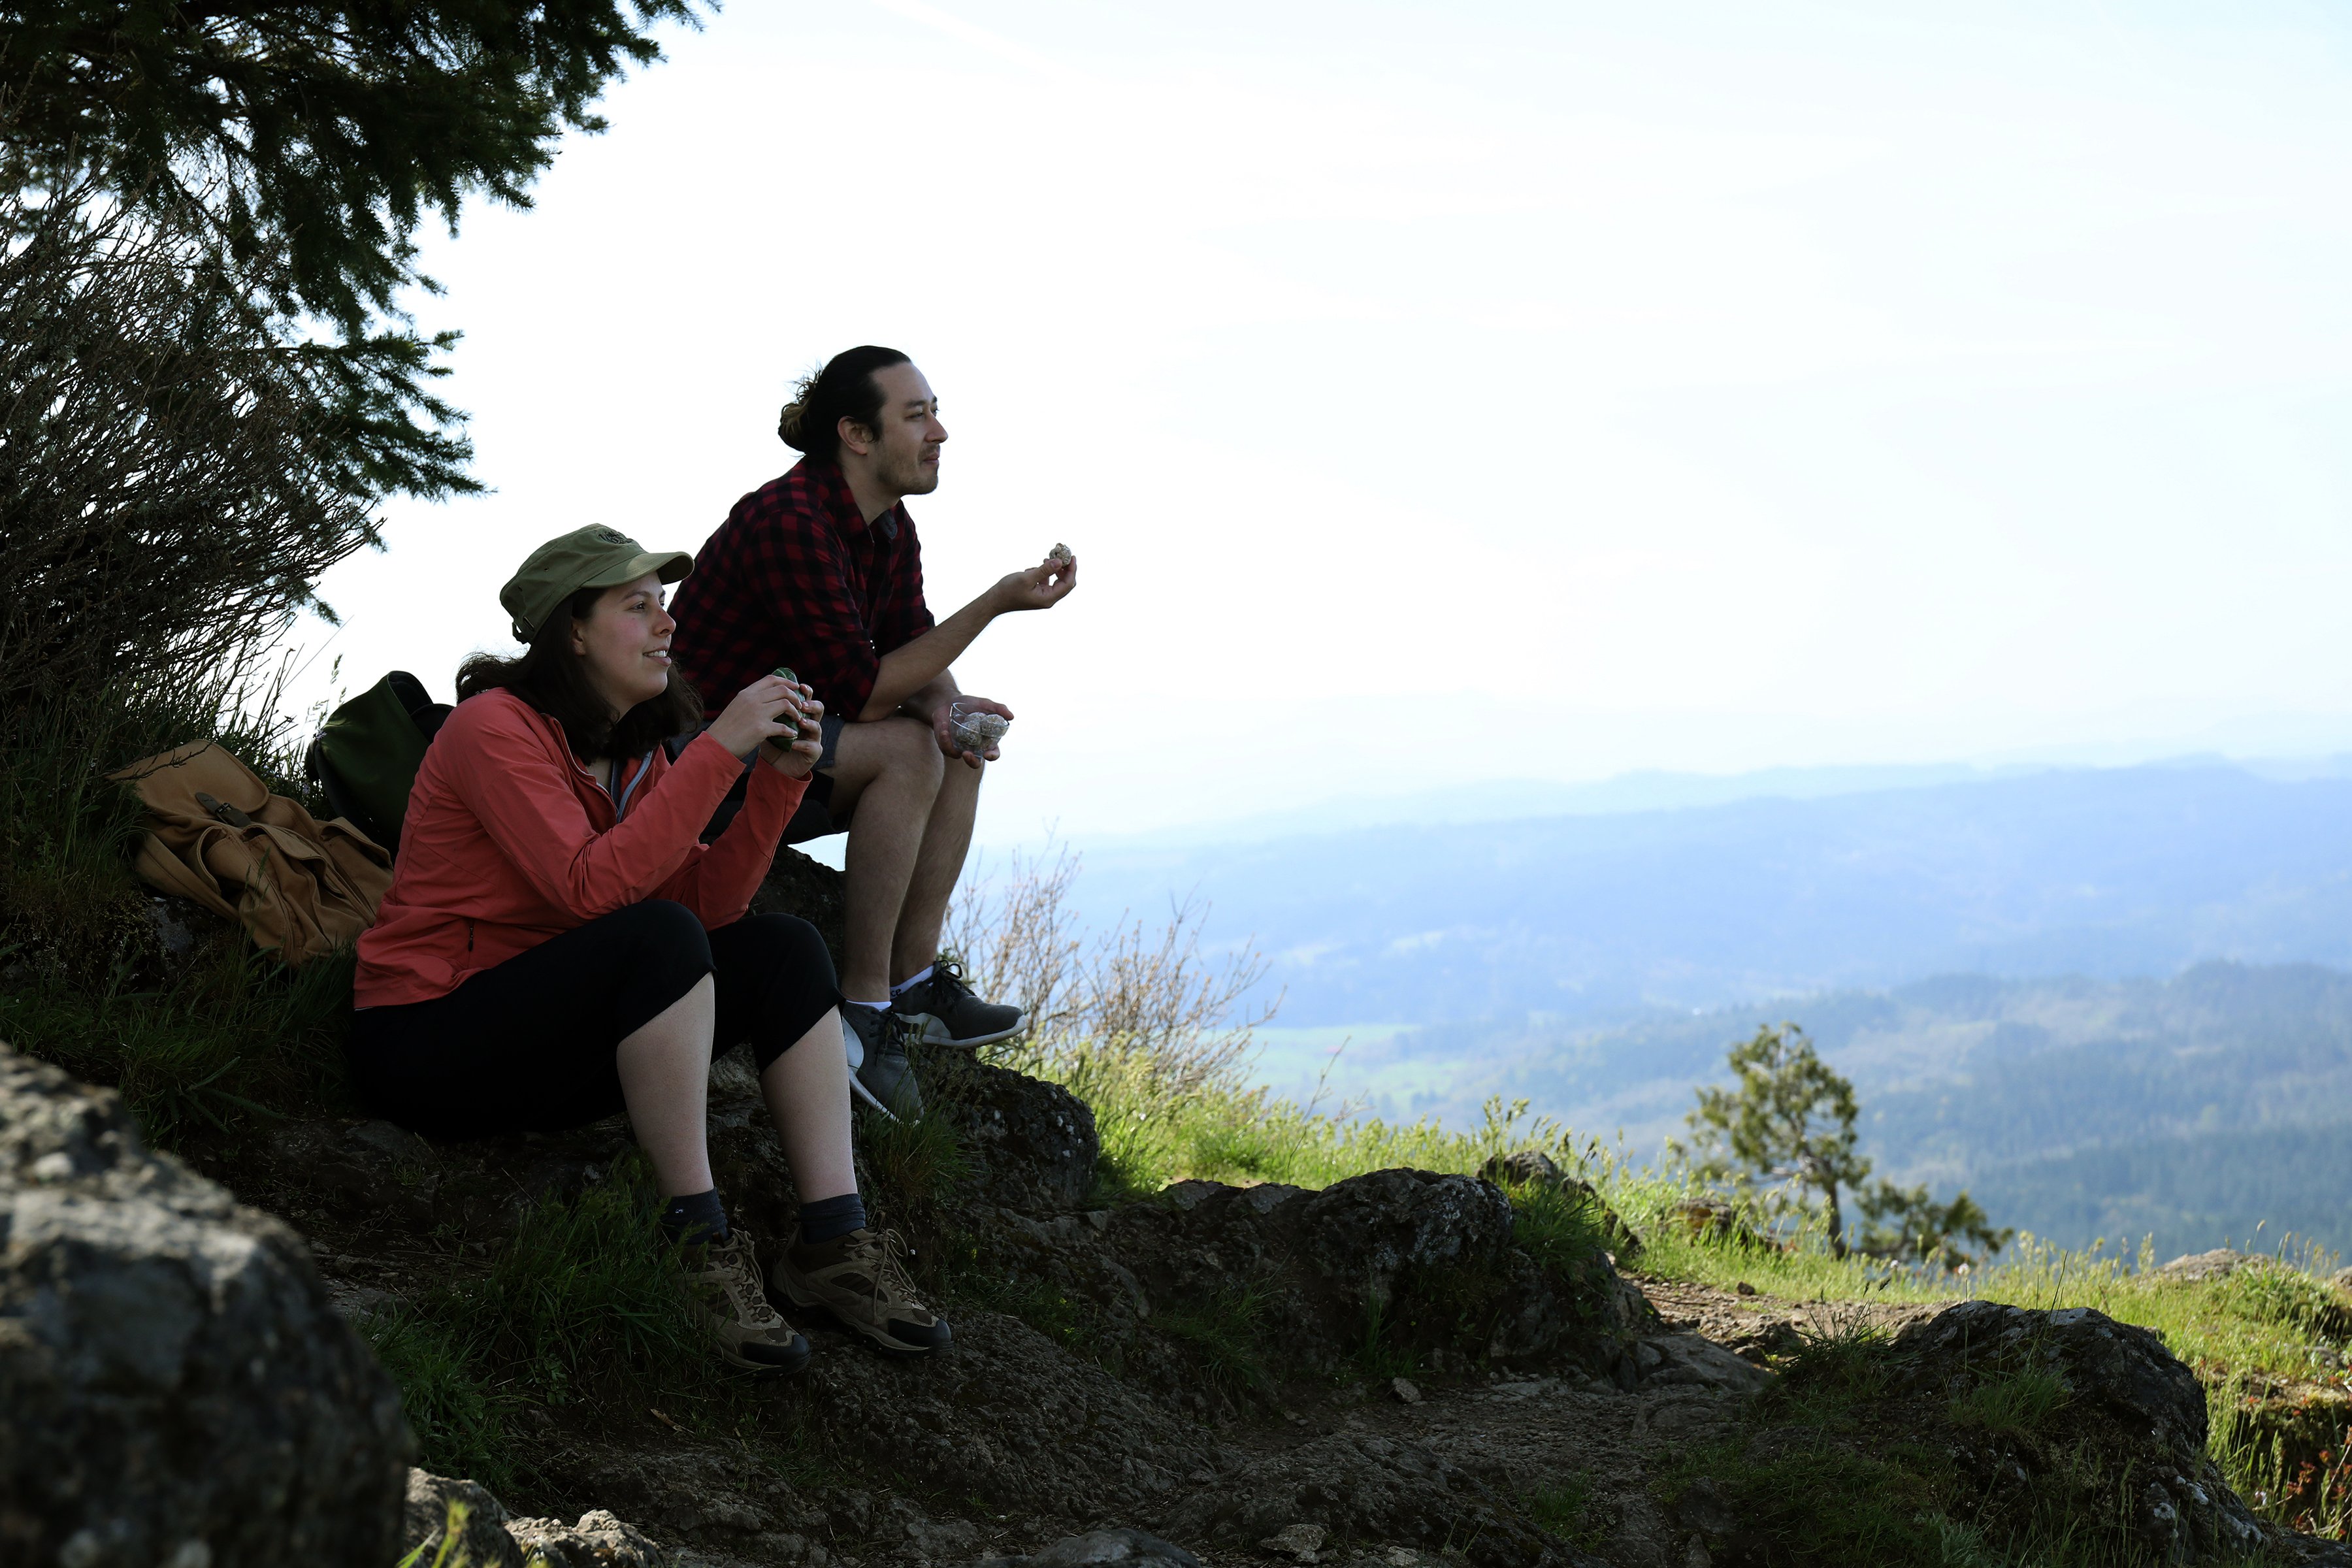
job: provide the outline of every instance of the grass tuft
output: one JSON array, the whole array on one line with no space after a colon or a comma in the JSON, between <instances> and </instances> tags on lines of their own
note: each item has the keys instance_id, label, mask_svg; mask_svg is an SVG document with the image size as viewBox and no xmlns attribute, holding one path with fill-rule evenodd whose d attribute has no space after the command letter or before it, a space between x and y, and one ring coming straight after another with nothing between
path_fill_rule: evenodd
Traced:
<instances>
[{"instance_id":1,"label":"grass tuft","mask_svg":"<svg viewBox=\"0 0 2352 1568\"><path fill-rule=\"evenodd\" d=\"M1268 1386L1273 1381L1261 1344L1273 1294L1259 1284L1252 1283L1231 1288L1206 1307L1198 1309L1163 1309L1150 1320L1161 1331L1183 1344L1194 1354L1207 1381L1231 1397Z\"/></svg>"},{"instance_id":2,"label":"grass tuft","mask_svg":"<svg viewBox=\"0 0 2352 1568\"><path fill-rule=\"evenodd\" d=\"M2063 1378L2047 1369L2029 1368L2000 1378L1982 1382L1951 1401L1948 1413L1955 1425L1979 1429L1992 1435L2024 1436L2033 1433L2067 1403L2071 1393Z\"/></svg>"}]
</instances>

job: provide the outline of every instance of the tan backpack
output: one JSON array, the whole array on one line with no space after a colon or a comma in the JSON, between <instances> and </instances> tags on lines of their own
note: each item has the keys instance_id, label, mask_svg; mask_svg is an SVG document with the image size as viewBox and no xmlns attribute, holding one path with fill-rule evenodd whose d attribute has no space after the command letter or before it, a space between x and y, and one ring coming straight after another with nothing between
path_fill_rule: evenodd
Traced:
<instances>
[{"instance_id":1,"label":"tan backpack","mask_svg":"<svg viewBox=\"0 0 2352 1568\"><path fill-rule=\"evenodd\" d=\"M340 816L322 825L291 799L275 795L237 758L208 740L136 762L109 776L130 784L150 812L150 826L134 867L148 884L243 921L258 947L278 952L290 966L349 947L372 922L392 879L390 854Z\"/></svg>"}]
</instances>

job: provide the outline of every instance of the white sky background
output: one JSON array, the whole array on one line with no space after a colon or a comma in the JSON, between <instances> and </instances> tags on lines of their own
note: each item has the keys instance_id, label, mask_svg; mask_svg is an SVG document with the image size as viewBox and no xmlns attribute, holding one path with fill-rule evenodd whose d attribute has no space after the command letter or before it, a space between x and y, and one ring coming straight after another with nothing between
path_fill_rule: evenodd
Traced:
<instances>
[{"instance_id":1,"label":"white sky background","mask_svg":"<svg viewBox=\"0 0 2352 1568\"><path fill-rule=\"evenodd\" d=\"M488 498L391 510L387 551L346 563L322 586L344 629L310 628L305 699L408 667L443 696L469 648L504 646L496 588L540 540L591 521L693 550L739 496L790 465L773 422L792 375L860 341L907 349L933 381L950 433L940 490L913 503L940 614L1063 540L1082 558L1082 588L1059 610L998 622L957 672L1020 713L984 802L983 840L1092 837L1459 781L1964 758L2352 750L2352 26L2309 5L1744 5L736 2L607 99L608 134L570 142L528 213L481 207L425 257L447 289L418 319L467 332L446 389L469 412Z\"/></svg>"}]
</instances>

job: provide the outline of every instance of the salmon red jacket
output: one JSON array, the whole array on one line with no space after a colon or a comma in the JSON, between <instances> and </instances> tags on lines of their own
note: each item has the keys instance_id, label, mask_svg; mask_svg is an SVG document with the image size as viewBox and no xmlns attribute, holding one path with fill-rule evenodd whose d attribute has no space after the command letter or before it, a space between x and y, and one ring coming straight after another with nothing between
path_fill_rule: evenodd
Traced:
<instances>
[{"instance_id":1,"label":"salmon red jacket","mask_svg":"<svg viewBox=\"0 0 2352 1568\"><path fill-rule=\"evenodd\" d=\"M361 1007L414 1003L444 996L473 975L614 910L651 899L677 900L710 929L741 919L772 860L778 841L807 785L763 764L753 766L745 805L719 840L704 847L698 837L742 771L742 763L706 732L690 742L673 765L660 749L623 780L624 814L598 778L574 757L560 724L510 692L498 689L459 703L426 751L409 797L393 881L374 925L359 938L355 1003Z\"/></svg>"}]
</instances>

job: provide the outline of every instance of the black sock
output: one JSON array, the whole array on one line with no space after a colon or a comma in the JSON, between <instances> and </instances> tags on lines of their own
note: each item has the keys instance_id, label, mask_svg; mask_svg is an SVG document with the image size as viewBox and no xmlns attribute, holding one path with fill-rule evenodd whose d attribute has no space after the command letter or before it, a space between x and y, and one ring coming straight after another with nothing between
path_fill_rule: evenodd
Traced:
<instances>
[{"instance_id":1,"label":"black sock","mask_svg":"<svg viewBox=\"0 0 2352 1568\"><path fill-rule=\"evenodd\" d=\"M722 1201L715 1189L699 1194L674 1197L667 1203L659 1219L664 1238L670 1243L722 1244L729 1239L730 1230Z\"/></svg>"},{"instance_id":2,"label":"black sock","mask_svg":"<svg viewBox=\"0 0 2352 1568\"><path fill-rule=\"evenodd\" d=\"M867 1218L860 1194L852 1193L802 1205L798 1212L801 1243L811 1245L824 1243L866 1226Z\"/></svg>"}]
</instances>

